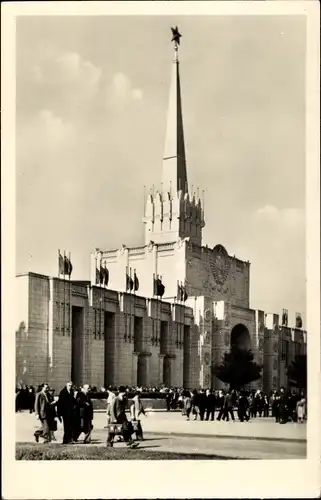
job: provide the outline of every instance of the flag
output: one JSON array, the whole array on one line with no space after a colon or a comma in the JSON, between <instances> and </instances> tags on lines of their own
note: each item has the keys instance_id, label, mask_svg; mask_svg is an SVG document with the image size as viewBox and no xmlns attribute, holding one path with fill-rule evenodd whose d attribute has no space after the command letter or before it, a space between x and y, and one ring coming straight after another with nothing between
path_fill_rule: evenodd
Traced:
<instances>
[{"instance_id":1,"label":"flag","mask_svg":"<svg viewBox=\"0 0 321 500\"><path fill-rule=\"evenodd\" d=\"M58 264L59 270L59 275L63 275L64 273L64 259L59 250L58 253L59 256L58 259L59 260Z\"/></svg>"},{"instance_id":2,"label":"flag","mask_svg":"<svg viewBox=\"0 0 321 500\"><path fill-rule=\"evenodd\" d=\"M126 291L132 291L134 287L134 283L132 278L131 275L131 270L130 268L130 273L129 275L127 271L126 274Z\"/></svg>"},{"instance_id":3,"label":"flag","mask_svg":"<svg viewBox=\"0 0 321 500\"><path fill-rule=\"evenodd\" d=\"M161 280L159 278L158 283L158 296L163 297L163 296L165 292L165 287Z\"/></svg>"},{"instance_id":4,"label":"flag","mask_svg":"<svg viewBox=\"0 0 321 500\"><path fill-rule=\"evenodd\" d=\"M104 280L104 284L107 288L109 281L109 272L106 266L106 261L105 263L104 271L105 275Z\"/></svg>"},{"instance_id":5,"label":"flag","mask_svg":"<svg viewBox=\"0 0 321 500\"><path fill-rule=\"evenodd\" d=\"M182 288L179 284L179 281L177 284L177 299L178 301L182 301Z\"/></svg>"},{"instance_id":6,"label":"flag","mask_svg":"<svg viewBox=\"0 0 321 500\"><path fill-rule=\"evenodd\" d=\"M104 267L100 266L100 269L96 268L96 284L102 284L100 285L108 286L109 278L109 272L106 266L106 262Z\"/></svg>"},{"instance_id":7,"label":"flag","mask_svg":"<svg viewBox=\"0 0 321 500\"><path fill-rule=\"evenodd\" d=\"M134 271L134 291L138 291L139 287L139 282L135 269Z\"/></svg>"},{"instance_id":8,"label":"flag","mask_svg":"<svg viewBox=\"0 0 321 500\"><path fill-rule=\"evenodd\" d=\"M159 296L157 297L161 297L163 296L165 291L165 287L162 282L160 278L157 275L157 279L154 278L154 295Z\"/></svg>"},{"instance_id":9,"label":"flag","mask_svg":"<svg viewBox=\"0 0 321 500\"><path fill-rule=\"evenodd\" d=\"M188 297L188 296L185 286L182 285L181 287L182 289L182 301L185 302L186 302L186 301Z\"/></svg>"},{"instance_id":10,"label":"flag","mask_svg":"<svg viewBox=\"0 0 321 500\"><path fill-rule=\"evenodd\" d=\"M71 276L73 268L71 261L65 255L64 260L64 273L62 273L68 276Z\"/></svg>"},{"instance_id":11,"label":"flag","mask_svg":"<svg viewBox=\"0 0 321 500\"><path fill-rule=\"evenodd\" d=\"M178 281L177 286L177 300L183 302L184 302L187 300L188 296L185 286L183 286L182 282L180 285Z\"/></svg>"}]
</instances>

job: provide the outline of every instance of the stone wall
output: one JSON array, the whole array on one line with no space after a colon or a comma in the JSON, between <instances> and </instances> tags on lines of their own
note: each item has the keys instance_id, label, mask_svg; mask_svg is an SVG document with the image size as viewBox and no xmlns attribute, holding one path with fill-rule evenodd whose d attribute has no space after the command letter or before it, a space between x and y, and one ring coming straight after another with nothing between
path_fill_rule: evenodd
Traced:
<instances>
[{"instance_id":1,"label":"stone wall","mask_svg":"<svg viewBox=\"0 0 321 500\"><path fill-rule=\"evenodd\" d=\"M134 385L158 386L162 384L195 388L212 386L217 389L225 385L211 377L211 363L219 363L231 344L231 333L234 327L241 324L248 329L251 347L258 362L264 363L263 380L253 385L268 390L287 384L286 369L296 354L306 352L306 332L300 329L280 328L278 315L265 315L263 311L257 311L233 305L228 301L213 301L211 296L190 296L184 304L166 302L79 283L74 283L31 273L19 277L17 290L16 373L17 382L36 385L46 381L58 391L72 378L76 384L88 383L98 387L105 385Z\"/></svg>"}]
</instances>

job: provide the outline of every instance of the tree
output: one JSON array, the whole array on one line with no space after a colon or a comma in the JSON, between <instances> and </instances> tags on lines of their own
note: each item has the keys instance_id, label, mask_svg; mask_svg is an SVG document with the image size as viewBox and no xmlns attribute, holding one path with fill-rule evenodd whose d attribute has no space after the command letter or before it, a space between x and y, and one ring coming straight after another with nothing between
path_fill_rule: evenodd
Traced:
<instances>
[{"instance_id":1,"label":"tree","mask_svg":"<svg viewBox=\"0 0 321 500\"><path fill-rule=\"evenodd\" d=\"M262 366L260 366L254 361L254 357L250 349L241 349L237 346L232 346L230 351L225 353L220 364L213 364L212 370L214 375L223 382L229 384L231 389L239 389L245 385L260 378L261 374Z\"/></svg>"},{"instance_id":2,"label":"tree","mask_svg":"<svg viewBox=\"0 0 321 500\"><path fill-rule=\"evenodd\" d=\"M307 386L307 355L296 355L294 359L288 368L287 372L289 384L298 388L301 390L306 390Z\"/></svg>"}]
</instances>

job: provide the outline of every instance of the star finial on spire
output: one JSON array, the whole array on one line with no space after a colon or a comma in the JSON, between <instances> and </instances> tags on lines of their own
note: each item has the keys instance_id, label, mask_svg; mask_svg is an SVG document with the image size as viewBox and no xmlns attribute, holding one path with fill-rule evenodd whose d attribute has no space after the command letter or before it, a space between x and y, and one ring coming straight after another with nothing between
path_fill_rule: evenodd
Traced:
<instances>
[{"instance_id":1,"label":"star finial on spire","mask_svg":"<svg viewBox=\"0 0 321 500\"><path fill-rule=\"evenodd\" d=\"M180 46L180 37L183 36L179 33L177 25L176 28L171 28L172 34L172 43L174 40L174 44L176 51L178 47L179 44Z\"/></svg>"}]
</instances>

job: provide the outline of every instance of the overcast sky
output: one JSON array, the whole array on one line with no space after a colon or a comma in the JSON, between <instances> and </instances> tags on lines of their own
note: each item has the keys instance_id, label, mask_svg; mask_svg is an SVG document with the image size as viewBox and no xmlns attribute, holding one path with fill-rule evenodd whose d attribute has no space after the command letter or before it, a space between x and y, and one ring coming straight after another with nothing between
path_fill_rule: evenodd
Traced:
<instances>
[{"instance_id":1,"label":"overcast sky","mask_svg":"<svg viewBox=\"0 0 321 500\"><path fill-rule=\"evenodd\" d=\"M205 17L48 17L18 18L17 26L17 272L33 271L51 275L57 275L57 248L71 251L75 279L89 279L90 252L96 247L107 248L143 243L143 186L160 183L172 55L170 26L177 24L183 36L179 55L189 184L206 189L204 243L212 247L219 243L224 245L230 254L251 262L251 307L279 313L283 307L290 309L290 319L295 311L305 311L305 98L305 19L299 16Z\"/></svg>"}]
</instances>

